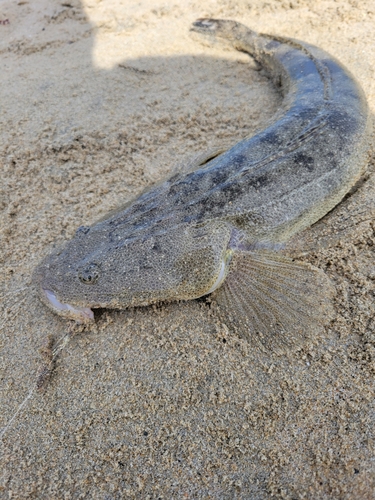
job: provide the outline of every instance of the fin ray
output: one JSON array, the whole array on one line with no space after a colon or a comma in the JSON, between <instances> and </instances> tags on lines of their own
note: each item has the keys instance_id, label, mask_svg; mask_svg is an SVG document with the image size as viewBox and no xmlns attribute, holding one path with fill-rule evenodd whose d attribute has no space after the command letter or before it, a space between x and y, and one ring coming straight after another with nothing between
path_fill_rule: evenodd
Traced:
<instances>
[{"instance_id":1,"label":"fin ray","mask_svg":"<svg viewBox=\"0 0 375 500\"><path fill-rule=\"evenodd\" d=\"M236 250L231 261L228 275L222 286L213 293L212 297L218 305L223 321L227 321L243 336L267 349L273 351L301 344L308 339L312 339L333 316L332 300L333 288L329 280L323 272L309 265L269 251L252 250L248 251Z\"/></svg>"}]
</instances>

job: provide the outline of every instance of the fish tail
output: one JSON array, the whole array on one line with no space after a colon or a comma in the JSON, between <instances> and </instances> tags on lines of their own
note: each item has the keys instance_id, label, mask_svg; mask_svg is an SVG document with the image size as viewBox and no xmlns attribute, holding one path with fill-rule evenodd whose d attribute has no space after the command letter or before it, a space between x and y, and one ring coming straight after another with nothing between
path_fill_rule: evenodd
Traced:
<instances>
[{"instance_id":1,"label":"fish tail","mask_svg":"<svg viewBox=\"0 0 375 500\"><path fill-rule=\"evenodd\" d=\"M202 35L212 43L215 43L219 39L220 39L236 49L249 51L253 43L255 48L255 43L259 36L256 32L251 30L243 25L234 21L205 18L199 18L191 26L190 31L198 33ZM244 46L244 40L246 40L246 49Z\"/></svg>"}]
</instances>

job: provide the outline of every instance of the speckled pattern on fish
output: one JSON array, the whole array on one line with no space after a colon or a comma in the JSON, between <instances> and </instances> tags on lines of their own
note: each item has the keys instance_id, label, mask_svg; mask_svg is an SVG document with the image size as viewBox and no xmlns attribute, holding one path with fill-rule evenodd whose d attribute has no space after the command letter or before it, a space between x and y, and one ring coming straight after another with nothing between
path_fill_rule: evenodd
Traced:
<instances>
[{"instance_id":1,"label":"speckled pattern on fish","mask_svg":"<svg viewBox=\"0 0 375 500\"><path fill-rule=\"evenodd\" d=\"M362 89L350 73L326 52L304 42L256 33L233 21L202 19L194 23L191 30L212 40L222 39L237 49L247 52L263 66L283 94L283 107L274 123L254 136L242 140L225 152L219 151L184 168L163 183L151 188L125 207L90 227L81 227L72 241L45 259L35 272L34 277L41 299L58 314L81 321L93 320L92 308L124 308L164 301L193 299L212 293L221 313L241 335L258 339L269 347L278 339L297 339L312 331L326 313L332 289L322 272L308 265L295 262L278 251L291 236L320 219L337 204L360 177L365 165L370 131L368 109Z\"/></svg>"}]
</instances>

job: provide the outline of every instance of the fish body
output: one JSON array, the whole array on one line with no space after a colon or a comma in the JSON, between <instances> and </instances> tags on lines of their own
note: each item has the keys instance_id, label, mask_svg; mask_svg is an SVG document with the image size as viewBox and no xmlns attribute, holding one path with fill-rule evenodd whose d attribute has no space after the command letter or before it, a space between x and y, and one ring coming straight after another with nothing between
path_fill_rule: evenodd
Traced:
<instances>
[{"instance_id":1,"label":"fish body","mask_svg":"<svg viewBox=\"0 0 375 500\"><path fill-rule=\"evenodd\" d=\"M278 253L278 248L292 236L317 221L336 205L361 176L366 162L370 129L368 108L363 92L355 78L336 60L321 49L299 41L257 33L234 21L203 19L193 23L192 30L213 40L222 39L236 49L247 52L264 67L283 94L283 106L274 122L256 135L242 140L226 151L190 165L162 183L148 190L124 208L92 226L79 228L74 238L64 247L46 258L35 271L34 277L41 299L58 314L83 321L93 319L92 307L121 308L181 299L193 299L213 292L221 307L243 331L266 332L301 324L300 318L318 305L313 296L317 273L311 268L294 262Z\"/></svg>"}]
</instances>

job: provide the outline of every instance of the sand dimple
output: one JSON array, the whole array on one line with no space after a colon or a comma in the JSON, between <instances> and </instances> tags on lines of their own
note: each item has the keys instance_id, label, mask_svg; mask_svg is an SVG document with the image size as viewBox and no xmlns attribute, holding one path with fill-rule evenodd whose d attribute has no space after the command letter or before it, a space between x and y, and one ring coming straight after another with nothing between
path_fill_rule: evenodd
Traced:
<instances>
[{"instance_id":1,"label":"sand dimple","mask_svg":"<svg viewBox=\"0 0 375 500\"><path fill-rule=\"evenodd\" d=\"M305 39L335 54L359 78L373 108L375 100L373 51L374 8L370 0L357 4L340 0L315 4L305 1L193 1L172 2L144 0L140 2L49 1L17 2L6 0L0 5L0 94L1 168L0 205L2 221L1 328L0 429L11 423L1 442L0 496L20 498L271 498L372 498L374 487L374 413L375 339L374 308L375 276L374 189L371 172L367 181L343 204L290 245L296 255L324 269L335 284L337 316L324 335L302 349L279 356L263 354L235 336L210 313L209 305L202 301L128 311L101 311L96 328L71 335L68 325L41 305L30 285L30 275L38 261L57 243L67 240L81 224L89 224L167 174L180 159L262 128L281 102L269 81L243 55L203 46L188 36L189 23L198 17L211 16L236 19L260 31ZM48 368L52 354L67 337L70 341L57 357L51 379L40 391L34 389L44 381L41 365Z\"/></svg>"}]
</instances>

